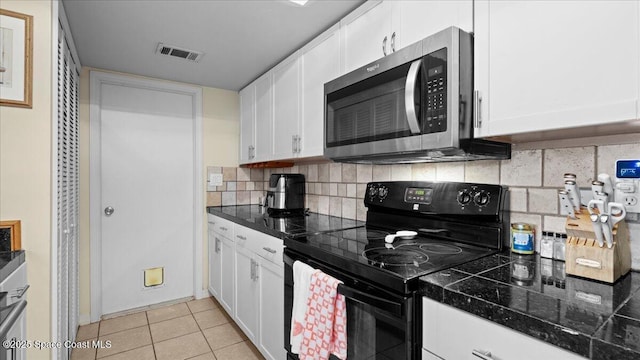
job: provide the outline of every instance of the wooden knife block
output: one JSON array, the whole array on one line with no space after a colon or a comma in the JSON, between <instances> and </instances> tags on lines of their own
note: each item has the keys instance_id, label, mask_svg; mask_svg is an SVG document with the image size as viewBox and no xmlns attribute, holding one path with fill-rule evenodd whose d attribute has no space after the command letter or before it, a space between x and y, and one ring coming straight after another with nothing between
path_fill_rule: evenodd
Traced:
<instances>
[{"instance_id":1,"label":"wooden knife block","mask_svg":"<svg viewBox=\"0 0 640 360\"><path fill-rule=\"evenodd\" d=\"M566 266L566 273L573 275L610 283L614 283L617 279L629 272L631 268L631 256L628 226L624 220L620 221L613 229L613 248L608 248L605 241L604 247L599 247L593 228L587 208L582 208L580 212L576 214L576 219L567 218L565 227L568 238L566 244L565 256Z\"/></svg>"}]
</instances>

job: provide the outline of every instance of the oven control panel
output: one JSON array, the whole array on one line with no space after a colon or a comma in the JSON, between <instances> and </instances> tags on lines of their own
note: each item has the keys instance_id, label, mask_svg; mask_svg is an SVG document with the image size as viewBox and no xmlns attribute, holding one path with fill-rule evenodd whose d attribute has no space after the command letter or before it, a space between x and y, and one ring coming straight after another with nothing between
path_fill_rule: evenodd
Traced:
<instances>
[{"instance_id":1,"label":"oven control panel","mask_svg":"<svg viewBox=\"0 0 640 360\"><path fill-rule=\"evenodd\" d=\"M423 182L400 181L396 182L373 182L368 184L365 196L365 205L393 209L456 215L483 215L496 214L503 208L506 189L499 185L452 182Z\"/></svg>"}]
</instances>

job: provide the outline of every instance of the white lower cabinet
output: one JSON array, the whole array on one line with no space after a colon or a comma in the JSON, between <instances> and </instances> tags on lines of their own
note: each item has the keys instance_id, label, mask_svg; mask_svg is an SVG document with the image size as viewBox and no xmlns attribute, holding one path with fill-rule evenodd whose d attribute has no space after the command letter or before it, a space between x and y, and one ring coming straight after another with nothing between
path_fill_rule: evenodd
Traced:
<instances>
[{"instance_id":1,"label":"white lower cabinet","mask_svg":"<svg viewBox=\"0 0 640 360\"><path fill-rule=\"evenodd\" d=\"M513 359L524 360L556 359L571 360L582 360L586 359L576 354L473 315L427 298L423 298L423 359L468 360L488 359L499 360ZM475 351L479 355L474 355Z\"/></svg>"},{"instance_id":2,"label":"white lower cabinet","mask_svg":"<svg viewBox=\"0 0 640 360\"><path fill-rule=\"evenodd\" d=\"M221 304L230 315L234 313L233 307L234 305L235 287L234 268L234 243L229 239L222 237L221 240L220 250L221 270L221 291L220 298L218 299Z\"/></svg>"},{"instance_id":3,"label":"white lower cabinet","mask_svg":"<svg viewBox=\"0 0 640 360\"><path fill-rule=\"evenodd\" d=\"M236 295L235 318L238 325L245 333L250 340L255 343L258 330L258 309L259 303L257 278L256 273L256 262L254 259L255 255L246 248L241 245L241 241L237 241L235 255L236 279Z\"/></svg>"},{"instance_id":4,"label":"white lower cabinet","mask_svg":"<svg viewBox=\"0 0 640 360\"><path fill-rule=\"evenodd\" d=\"M208 290L213 295L229 314L233 314L234 298L235 294L234 263L234 257L235 247L232 239L230 238L233 234L232 223L227 220L222 219L208 213L208 249L209 273Z\"/></svg>"},{"instance_id":5,"label":"white lower cabinet","mask_svg":"<svg viewBox=\"0 0 640 360\"><path fill-rule=\"evenodd\" d=\"M208 279L209 277L208 285L208 289L211 294L218 300L220 296L221 280L221 269L220 252L219 248L220 244L220 240L213 231L210 224L208 232L208 262L209 266Z\"/></svg>"},{"instance_id":6,"label":"white lower cabinet","mask_svg":"<svg viewBox=\"0 0 640 360\"><path fill-rule=\"evenodd\" d=\"M260 300L259 304L260 326L258 346L259 349L267 359L286 359L286 353L284 347L284 267L282 261L279 264L268 261L261 257L258 257L259 261L258 281L259 285L259 294Z\"/></svg>"},{"instance_id":7,"label":"white lower cabinet","mask_svg":"<svg viewBox=\"0 0 640 360\"><path fill-rule=\"evenodd\" d=\"M236 281L235 312L233 316L235 321L266 359L280 360L286 358L286 353L284 349L284 264L282 260L283 244L282 240L239 225L235 225L235 277Z\"/></svg>"}]
</instances>

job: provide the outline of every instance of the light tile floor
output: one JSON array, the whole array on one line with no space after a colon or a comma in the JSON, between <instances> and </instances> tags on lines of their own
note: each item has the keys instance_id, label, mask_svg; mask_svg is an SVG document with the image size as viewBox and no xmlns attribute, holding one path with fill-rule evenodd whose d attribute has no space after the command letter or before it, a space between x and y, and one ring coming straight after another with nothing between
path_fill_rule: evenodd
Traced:
<instances>
[{"instance_id":1,"label":"light tile floor","mask_svg":"<svg viewBox=\"0 0 640 360\"><path fill-rule=\"evenodd\" d=\"M79 327L76 341L83 342L102 341L104 345L108 339L111 343L111 347L93 348L77 348L72 351L71 360L103 359L108 360L178 360L182 359L199 360L257 360L264 359L254 346L213 298L205 298L109 319Z\"/></svg>"}]
</instances>

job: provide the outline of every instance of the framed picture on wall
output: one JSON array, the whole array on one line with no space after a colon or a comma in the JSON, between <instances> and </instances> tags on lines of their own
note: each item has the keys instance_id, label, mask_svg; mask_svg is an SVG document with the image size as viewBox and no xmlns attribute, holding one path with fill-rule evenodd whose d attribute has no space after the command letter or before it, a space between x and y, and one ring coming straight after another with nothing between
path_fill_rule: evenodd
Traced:
<instances>
[{"instance_id":1,"label":"framed picture on wall","mask_svg":"<svg viewBox=\"0 0 640 360\"><path fill-rule=\"evenodd\" d=\"M21 224L20 220L9 220L7 221L0 221L0 251L13 251L21 249Z\"/></svg>"},{"instance_id":2,"label":"framed picture on wall","mask_svg":"<svg viewBox=\"0 0 640 360\"><path fill-rule=\"evenodd\" d=\"M33 43L32 45L33 20L32 16L19 13L7 10L0 9L0 105L7 106L30 108L32 107L32 61Z\"/></svg>"}]
</instances>

